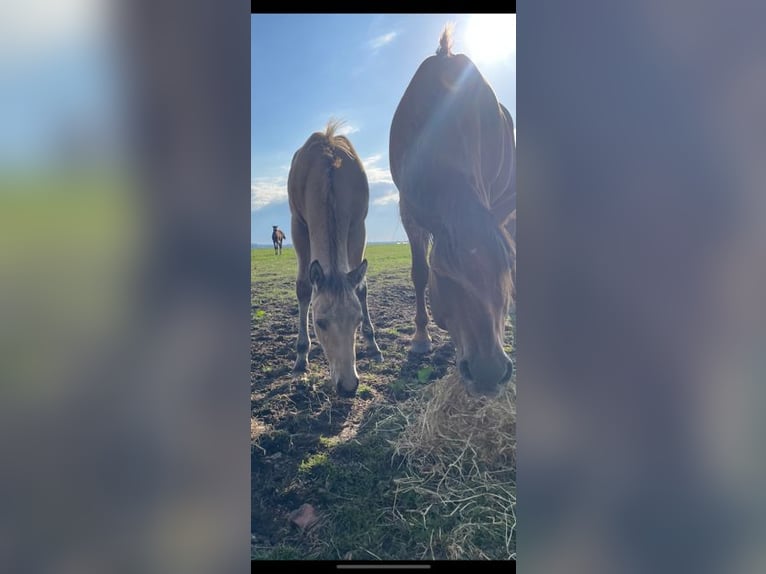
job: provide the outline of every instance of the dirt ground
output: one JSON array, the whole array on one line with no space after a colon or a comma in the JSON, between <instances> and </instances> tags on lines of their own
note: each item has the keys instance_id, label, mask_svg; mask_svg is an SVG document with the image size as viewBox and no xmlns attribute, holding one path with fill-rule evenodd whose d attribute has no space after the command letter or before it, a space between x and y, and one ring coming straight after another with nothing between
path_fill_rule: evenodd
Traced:
<instances>
[{"instance_id":1,"label":"dirt ground","mask_svg":"<svg viewBox=\"0 0 766 574\"><path fill-rule=\"evenodd\" d=\"M308 374L296 378L290 373L295 359L298 308L294 292L295 260L289 249L279 259L269 250L253 250L251 352L251 444L251 526L252 554L255 559L304 558L329 559L412 559L421 556L428 545L433 556L439 558L438 544L434 547L433 532L413 533L392 517L393 506L407 504L413 512L425 501L397 501L392 486L398 470L390 445L404 424L397 406L420 393L425 386L443 377L454 362L454 349L448 334L429 323L434 351L424 356L409 354L409 342L414 329L415 294L409 276L409 248L405 245L368 248L368 305L384 360L381 364L367 359L361 333L357 339L357 369L361 379L356 398L339 398L329 384L326 360L310 326L312 341ZM315 510L320 521L301 528L289 519L305 503Z\"/></svg>"}]
</instances>

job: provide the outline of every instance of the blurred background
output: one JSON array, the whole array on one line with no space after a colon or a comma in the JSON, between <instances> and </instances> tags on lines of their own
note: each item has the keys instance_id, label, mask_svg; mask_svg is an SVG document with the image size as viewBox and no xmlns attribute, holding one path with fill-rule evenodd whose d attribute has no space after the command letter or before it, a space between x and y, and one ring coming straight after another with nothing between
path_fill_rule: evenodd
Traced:
<instances>
[{"instance_id":1,"label":"blurred background","mask_svg":"<svg viewBox=\"0 0 766 574\"><path fill-rule=\"evenodd\" d=\"M766 49L759 27L764 9L741 10L711 2L649 3L520 3L517 16L519 147L518 308L518 564L522 572L764 572L764 380L766 233L764 224Z\"/></svg>"},{"instance_id":2,"label":"blurred background","mask_svg":"<svg viewBox=\"0 0 766 574\"><path fill-rule=\"evenodd\" d=\"M4 461L0 475L0 569L9 572L243 572L248 567L249 537L249 7L240 2L228 6L199 2L108 2L101 0L37 0L4 4L0 35L0 453Z\"/></svg>"}]
</instances>

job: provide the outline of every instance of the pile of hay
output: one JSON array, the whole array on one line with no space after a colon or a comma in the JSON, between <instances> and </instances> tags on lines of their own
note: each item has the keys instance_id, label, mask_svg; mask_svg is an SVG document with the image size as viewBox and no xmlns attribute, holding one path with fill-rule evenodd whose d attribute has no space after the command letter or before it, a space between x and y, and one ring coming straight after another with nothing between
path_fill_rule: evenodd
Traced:
<instances>
[{"instance_id":1,"label":"pile of hay","mask_svg":"<svg viewBox=\"0 0 766 574\"><path fill-rule=\"evenodd\" d=\"M408 420L404 429L394 444L395 454L402 458L405 476L395 480L396 498L400 500L408 492L434 502L417 511L394 507L394 515L414 526L423 527L431 517L433 524L447 523L452 525L446 533L440 525L432 534L438 538L439 546L446 549L447 559L515 559L515 409L514 384L495 400L473 398L465 392L457 374L452 373L428 388L425 396L413 401L402 409ZM430 558L429 549L424 549L424 558Z\"/></svg>"}]
</instances>

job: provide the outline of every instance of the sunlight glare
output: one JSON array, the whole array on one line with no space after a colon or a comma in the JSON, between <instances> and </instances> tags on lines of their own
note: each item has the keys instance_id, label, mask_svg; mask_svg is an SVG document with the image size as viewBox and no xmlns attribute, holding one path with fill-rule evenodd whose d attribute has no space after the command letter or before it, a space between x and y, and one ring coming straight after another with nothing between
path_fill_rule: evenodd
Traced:
<instances>
[{"instance_id":1,"label":"sunlight glare","mask_svg":"<svg viewBox=\"0 0 766 574\"><path fill-rule=\"evenodd\" d=\"M516 16L512 14L480 14L471 16L467 24L466 37L466 54L477 64L483 63L487 64L510 60L515 55L516 35Z\"/></svg>"}]
</instances>

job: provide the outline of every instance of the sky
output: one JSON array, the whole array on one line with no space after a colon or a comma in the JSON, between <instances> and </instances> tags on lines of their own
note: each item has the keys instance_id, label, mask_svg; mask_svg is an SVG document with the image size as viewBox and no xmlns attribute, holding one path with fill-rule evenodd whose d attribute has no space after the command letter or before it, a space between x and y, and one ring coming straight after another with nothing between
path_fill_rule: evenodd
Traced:
<instances>
[{"instance_id":1,"label":"sky","mask_svg":"<svg viewBox=\"0 0 766 574\"><path fill-rule=\"evenodd\" d=\"M387 154L390 123L399 101L417 68L425 58L435 53L442 28L448 22L455 23L453 52L466 54L472 59L516 121L516 36L515 15L495 15L441 14L435 15L253 14L251 22L251 244L270 244L271 225L280 225L291 244L286 182L292 156L314 131L321 131L331 117L346 121L345 131L364 163L370 187L370 205L366 222L368 242L407 241L398 212L398 193L391 179Z\"/></svg>"},{"instance_id":2,"label":"sky","mask_svg":"<svg viewBox=\"0 0 766 574\"><path fill-rule=\"evenodd\" d=\"M72 142L89 143L88 153L102 151L115 137L117 109L120 105L116 53L112 38L112 5L101 0L26 0L9 4L4 8L0 39L0 172L17 169L40 169L53 165L72 154Z\"/></svg>"}]
</instances>

